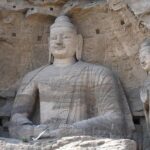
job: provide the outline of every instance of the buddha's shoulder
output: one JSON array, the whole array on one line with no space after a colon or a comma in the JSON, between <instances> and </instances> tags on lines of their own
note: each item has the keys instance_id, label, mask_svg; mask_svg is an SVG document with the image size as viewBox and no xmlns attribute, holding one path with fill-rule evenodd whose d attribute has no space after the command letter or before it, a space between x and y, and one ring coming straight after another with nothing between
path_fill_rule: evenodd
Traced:
<instances>
[{"instance_id":1,"label":"buddha's shoulder","mask_svg":"<svg viewBox=\"0 0 150 150\"><path fill-rule=\"evenodd\" d=\"M40 73L41 72L48 67L48 65L44 65L46 66L43 66L34 70L29 72L26 74L25 75L23 80L27 80L25 81L33 79L39 75Z\"/></svg>"},{"instance_id":2,"label":"buddha's shoulder","mask_svg":"<svg viewBox=\"0 0 150 150\"><path fill-rule=\"evenodd\" d=\"M108 68L102 65L98 64L94 64L86 62L81 61L79 62L78 63L78 64L81 68L84 67L88 69L90 71L96 72L100 72L103 73L101 72L108 74L113 74L111 70Z\"/></svg>"}]
</instances>

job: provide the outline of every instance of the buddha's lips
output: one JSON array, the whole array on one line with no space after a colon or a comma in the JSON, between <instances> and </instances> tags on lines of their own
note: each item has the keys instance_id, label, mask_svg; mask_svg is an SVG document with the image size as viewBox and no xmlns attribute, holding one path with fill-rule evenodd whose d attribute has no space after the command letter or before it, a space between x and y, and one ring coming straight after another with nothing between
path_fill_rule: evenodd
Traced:
<instances>
[{"instance_id":1,"label":"buddha's lips","mask_svg":"<svg viewBox=\"0 0 150 150\"><path fill-rule=\"evenodd\" d=\"M66 47L54 47L55 50L62 50Z\"/></svg>"}]
</instances>

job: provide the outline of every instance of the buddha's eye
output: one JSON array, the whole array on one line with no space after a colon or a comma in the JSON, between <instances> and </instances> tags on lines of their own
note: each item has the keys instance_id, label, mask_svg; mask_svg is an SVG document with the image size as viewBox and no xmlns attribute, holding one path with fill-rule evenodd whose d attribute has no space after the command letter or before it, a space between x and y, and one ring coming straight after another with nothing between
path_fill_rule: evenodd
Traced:
<instances>
[{"instance_id":1,"label":"buddha's eye","mask_svg":"<svg viewBox=\"0 0 150 150\"><path fill-rule=\"evenodd\" d=\"M72 37L68 35L64 35L63 38L64 39L70 39Z\"/></svg>"},{"instance_id":2,"label":"buddha's eye","mask_svg":"<svg viewBox=\"0 0 150 150\"><path fill-rule=\"evenodd\" d=\"M51 36L50 39L52 40L56 40L56 36Z\"/></svg>"}]
</instances>

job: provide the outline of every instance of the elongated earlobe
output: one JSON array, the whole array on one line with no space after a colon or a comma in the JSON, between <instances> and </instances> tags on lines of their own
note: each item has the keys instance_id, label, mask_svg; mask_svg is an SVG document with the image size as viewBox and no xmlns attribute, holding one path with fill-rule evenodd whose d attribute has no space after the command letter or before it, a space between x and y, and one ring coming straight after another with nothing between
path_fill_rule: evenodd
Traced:
<instances>
[{"instance_id":1,"label":"elongated earlobe","mask_svg":"<svg viewBox=\"0 0 150 150\"><path fill-rule=\"evenodd\" d=\"M82 53L83 43L83 39L82 35L79 34L78 37L78 45L76 51L76 56L77 60L81 60Z\"/></svg>"},{"instance_id":2,"label":"elongated earlobe","mask_svg":"<svg viewBox=\"0 0 150 150\"><path fill-rule=\"evenodd\" d=\"M50 37L48 37L48 41L49 53L49 58L48 62L49 64L53 64L53 57L51 52L50 43Z\"/></svg>"}]
</instances>

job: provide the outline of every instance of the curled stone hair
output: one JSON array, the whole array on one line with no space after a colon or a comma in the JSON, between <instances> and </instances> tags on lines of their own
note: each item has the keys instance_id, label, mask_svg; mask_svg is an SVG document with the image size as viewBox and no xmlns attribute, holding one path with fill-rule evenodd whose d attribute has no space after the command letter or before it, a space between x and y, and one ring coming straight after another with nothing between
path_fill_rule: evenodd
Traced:
<instances>
[{"instance_id":1,"label":"curled stone hair","mask_svg":"<svg viewBox=\"0 0 150 150\"><path fill-rule=\"evenodd\" d=\"M140 47L139 51L141 52L145 50L149 50L148 49L150 50L150 38L145 38L147 39L144 39Z\"/></svg>"}]
</instances>

